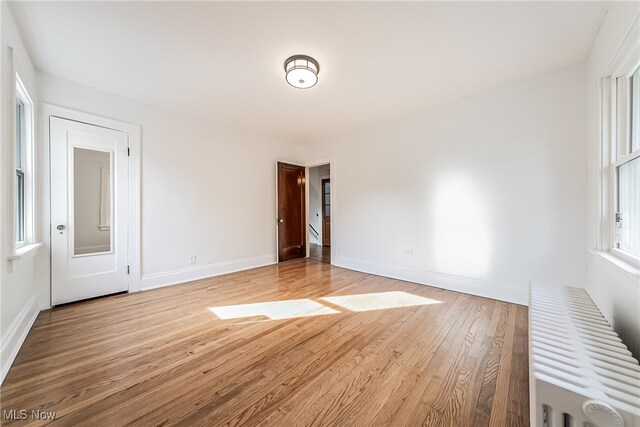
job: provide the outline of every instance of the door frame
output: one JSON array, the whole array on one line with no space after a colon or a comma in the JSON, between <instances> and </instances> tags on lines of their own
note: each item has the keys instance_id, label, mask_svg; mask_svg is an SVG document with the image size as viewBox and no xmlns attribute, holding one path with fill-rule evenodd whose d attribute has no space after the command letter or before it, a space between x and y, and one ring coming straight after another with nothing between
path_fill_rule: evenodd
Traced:
<instances>
[{"instance_id":1,"label":"door frame","mask_svg":"<svg viewBox=\"0 0 640 427\"><path fill-rule=\"evenodd\" d=\"M330 239L331 243L330 256L330 265L336 265L337 261L337 255L336 227L336 222L337 202L336 179L337 178L335 157L332 156L328 157L320 158L305 162L303 164L306 170L306 176L309 177L309 168L330 164L329 178L331 183L331 218ZM308 234L308 226L310 217L309 206L309 185L307 185L305 191L306 221ZM307 245L307 252L306 257L308 258L310 254L310 245Z\"/></svg>"},{"instance_id":2,"label":"door frame","mask_svg":"<svg viewBox=\"0 0 640 427\"><path fill-rule=\"evenodd\" d=\"M330 156L303 162L288 160L277 160L274 164L275 176L275 199L274 220L273 220L275 232L275 248L274 263L278 263L279 244L278 239L278 226L277 222L278 216L278 163L288 163L305 167L305 179L309 178L309 168L330 164L330 169L329 178L331 182L331 228L330 233L331 237L330 264L335 266L338 261L336 254L338 245L336 239L336 223L334 219L337 211L336 184L337 175L335 158ZM309 185L305 185L305 213L306 229L308 234L309 214L310 216L309 205ZM309 240L307 237L306 253L305 258L309 258L310 250Z\"/></svg>"},{"instance_id":3,"label":"door frame","mask_svg":"<svg viewBox=\"0 0 640 427\"><path fill-rule=\"evenodd\" d=\"M127 134L129 151L128 173L127 240L127 258L129 267L128 282L128 292L135 292L140 291L141 268L141 221L140 184L141 126L47 103L40 103L40 115L39 119L42 138L39 138L41 152L43 156L41 160L43 181L43 199L40 205L43 207L41 229L44 242L51 249L51 169L50 165L51 157L50 118L55 117L119 131ZM51 306L52 274L51 252L49 255L49 288L45 290L47 298L42 298Z\"/></svg>"},{"instance_id":4,"label":"door frame","mask_svg":"<svg viewBox=\"0 0 640 427\"><path fill-rule=\"evenodd\" d=\"M324 244L325 228L326 227L325 222L325 218L326 218L325 214L327 205L326 202L325 183L332 183L330 178L324 178L320 177L321 185L321 198L322 196L321 205L322 212L321 221L321 227L322 233L320 237L321 246L325 246ZM329 193L330 201L329 206L331 211L331 192ZM329 219L329 227L330 227L331 223L331 219ZM331 229L329 228L329 235ZM331 215L328 216L331 218ZM330 246L330 244L326 246ZM330 235L329 240L330 240Z\"/></svg>"}]
</instances>

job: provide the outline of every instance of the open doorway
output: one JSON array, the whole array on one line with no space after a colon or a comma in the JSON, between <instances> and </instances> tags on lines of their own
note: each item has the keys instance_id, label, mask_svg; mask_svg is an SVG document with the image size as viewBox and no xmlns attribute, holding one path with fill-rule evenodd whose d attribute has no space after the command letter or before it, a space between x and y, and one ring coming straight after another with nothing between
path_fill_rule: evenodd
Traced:
<instances>
[{"instance_id":1,"label":"open doorway","mask_svg":"<svg viewBox=\"0 0 640 427\"><path fill-rule=\"evenodd\" d=\"M331 189L330 168L330 164L318 165L320 166L309 167L308 181L309 187L309 216L308 239L310 244L309 251L309 257L324 263L331 263Z\"/></svg>"}]
</instances>

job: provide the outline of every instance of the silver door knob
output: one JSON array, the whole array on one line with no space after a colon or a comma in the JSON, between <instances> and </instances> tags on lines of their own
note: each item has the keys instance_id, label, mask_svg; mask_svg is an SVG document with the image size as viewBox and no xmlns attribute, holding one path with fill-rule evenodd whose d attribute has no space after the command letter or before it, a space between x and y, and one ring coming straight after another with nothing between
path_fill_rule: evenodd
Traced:
<instances>
[{"instance_id":1,"label":"silver door knob","mask_svg":"<svg viewBox=\"0 0 640 427\"><path fill-rule=\"evenodd\" d=\"M61 231L65 229L66 227L67 226L61 224L56 227L57 229L57 230Z\"/></svg>"},{"instance_id":2,"label":"silver door knob","mask_svg":"<svg viewBox=\"0 0 640 427\"><path fill-rule=\"evenodd\" d=\"M280 218L279 220L278 218L278 222L280 223L283 223L284 221L284 220Z\"/></svg>"}]
</instances>

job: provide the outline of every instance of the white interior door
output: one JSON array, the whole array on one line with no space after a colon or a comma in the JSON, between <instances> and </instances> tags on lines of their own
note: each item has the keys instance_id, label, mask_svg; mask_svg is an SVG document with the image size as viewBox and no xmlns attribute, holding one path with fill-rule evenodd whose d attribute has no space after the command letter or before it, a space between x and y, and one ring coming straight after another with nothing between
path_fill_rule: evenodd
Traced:
<instances>
[{"instance_id":1,"label":"white interior door","mask_svg":"<svg viewBox=\"0 0 640 427\"><path fill-rule=\"evenodd\" d=\"M124 132L55 117L50 117L51 167L51 221L52 305L60 304L128 290L127 264L128 164L128 135Z\"/></svg>"}]
</instances>

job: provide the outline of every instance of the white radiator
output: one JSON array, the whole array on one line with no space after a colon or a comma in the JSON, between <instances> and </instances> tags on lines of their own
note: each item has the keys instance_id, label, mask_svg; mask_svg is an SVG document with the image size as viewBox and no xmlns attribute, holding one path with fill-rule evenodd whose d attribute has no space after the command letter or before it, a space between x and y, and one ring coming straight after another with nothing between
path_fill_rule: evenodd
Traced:
<instances>
[{"instance_id":1,"label":"white radiator","mask_svg":"<svg viewBox=\"0 0 640 427\"><path fill-rule=\"evenodd\" d=\"M532 285L530 290L529 319L529 343L531 426L546 427L594 427L640 426L640 366L602 315L585 290L568 287L553 289Z\"/></svg>"}]
</instances>

